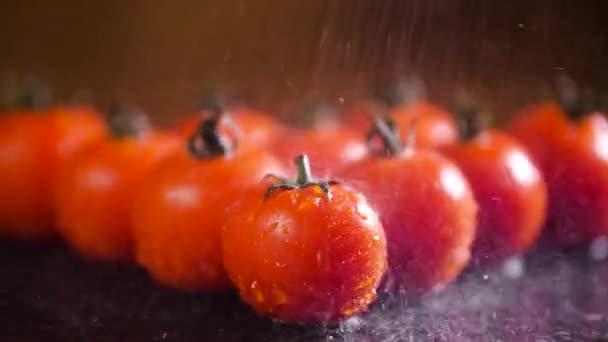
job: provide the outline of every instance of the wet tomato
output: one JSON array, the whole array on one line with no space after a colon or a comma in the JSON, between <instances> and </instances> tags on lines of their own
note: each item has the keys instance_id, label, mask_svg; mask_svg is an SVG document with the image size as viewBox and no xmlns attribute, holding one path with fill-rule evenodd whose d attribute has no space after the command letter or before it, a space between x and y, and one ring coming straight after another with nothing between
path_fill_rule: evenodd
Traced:
<instances>
[{"instance_id":1,"label":"wet tomato","mask_svg":"<svg viewBox=\"0 0 608 342\"><path fill-rule=\"evenodd\" d=\"M271 177L248 191L230 211L222 233L224 263L229 276L238 288L242 299L258 312L280 320L304 323L332 322L348 317L365 309L376 297L376 289L386 268L386 244L383 229L375 213L362 195L344 185L311 181L307 158L301 155L297 160L299 172L296 182Z\"/></svg>"},{"instance_id":2,"label":"wet tomato","mask_svg":"<svg viewBox=\"0 0 608 342\"><path fill-rule=\"evenodd\" d=\"M142 179L157 162L181 145L177 135L150 131L122 136L117 135L120 130L116 127L111 127L115 136L92 146L73 158L60 177L56 198L57 227L66 242L83 256L93 259L106 260L129 260L132 255L133 242L131 223L131 212L136 190L140 187Z\"/></svg>"},{"instance_id":3,"label":"wet tomato","mask_svg":"<svg viewBox=\"0 0 608 342\"><path fill-rule=\"evenodd\" d=\"M475 234L476 225L477 205L469 184L456 165L433 151L415 148L410 138L409 146L403 146L398 139L395 128L379 118L376 122L376 131L381 136L384 146L383 151L373 151L369 157L344 169L340 174L342 178L364 193L378 211L386 233L388 243L389 275L386 285L388 290L415 293L442 287L456 278L469 261L471 247Z\"/></svg>"},{"instance_id":4,"label":"wet tomato","mask_svg":"<svg viewBox=\"0 0 608 342\"><path fill-rule=\"evenodd\" d=\"M95 110L87 107L67 106L59 106L43 111L25 110L3 114L0 119L0 236L27 239L37 239L51 236L54 232L53 195L56 179L67 161L76 153L87 146L103 139L106 135L105 123Z\"/></svg>"},{"instance_id":5,"label":"wet tomato","mask_svg":"<svg viewBox=\"0 0 608 342\"><path fill-rule=\"evenodd\" d=\"M162 284L186 290L214 290L227 288L230 284L222 265L220 231L225 218L225 211L240 195L247 188L258 183L263 176L270 172L282 172L278 161L259 149L236 148L234 140L221 139L218 132L224 131L219 117L205 119L190 140L190 151L182 149L162 163L147 177L145 184L136 201L133 218L137 262L148 271L150 275Z\"/></svg>"},{"instance_id":6,"label":"wet tomato","mask_svg":"<svg viewBox=\"0 0 608 342\"><path fill-rule=\"evenodd\" d=\"M254 147L256 146L261 147L268 146L277 135L281 134L284 129L282 124L268 115L264 113L248 107L242 106L234 106L225 111L223 118L229 118L235 123L238 128L238 132L227 130L221 133L225 135L238 134L240 141L248 146ZM197 115L193 115L177 125L177 130L182 137L189 138L192 133L200 124L203 119L211 116L216 115L215 110L203 111Z\"/></svg>"},{"instance_id":7,"label":"wet tomato","mask_svg":"<svg viewBox=\"0 0 608 342\"><path fill-rule=\"evenodd\" d=\"M478 113L470 113L460 119L469 123L463 126L462 139L460 143L444 147L441 152L457 164L469 181L479 206L477 233L473 248L473 262L478 265L501 261L509 257L523 253L535 242L542 230L546 215L547 199L547 190L540 171L532 162L526 150L509 135L493 130L479 130L479 126L470 120L478 121Z\"/></svg>"},{"instance_id":8,"label":"wet tomato","mask_svg":"<svg viewBox=\"0 0 608 342\"><path fill-rule=\"evenodd\" d=\"M540 167L546 181L549 193L549 209L547 226L552 240L565 247L580 246L588 243L596 237L608 235L608 151L606 147L608 140L608 123L604 115L597 113L585 115L576 122L571 122L561 108L554 104L546 103L525 108L510 126L508 130L524 144Z\"/></svg>"}]
</instances>

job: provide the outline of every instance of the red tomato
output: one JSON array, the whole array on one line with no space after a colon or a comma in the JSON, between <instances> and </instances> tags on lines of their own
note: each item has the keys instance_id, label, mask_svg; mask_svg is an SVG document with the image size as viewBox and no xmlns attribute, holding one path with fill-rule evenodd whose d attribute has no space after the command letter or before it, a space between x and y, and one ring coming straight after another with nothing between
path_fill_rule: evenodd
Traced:
<instances>
[{"instance_id":1,"label":"red tomato","mask_svg":"<svg viewBox=\"0 0 608 342\"><path fill-rule=\"evenodd\" d=\"M285 163L291 160L296 156L302 154L306 154L315 161L313 168L314 173L324 176L331 175L337 167L357 161L363 158L367 153L367 148L365 142L365 136L361 135L338 128L320 128L315 130L305 129L293 129L278 137L272 147L273 152Z\"/></svg>"},{"instance_id":2,"label":"red tomato","mask_svg":"<svg viewBox=\"0 0 608 342\"><path fill-rule=\"evenodd\" d=\"M181 140L176 135L157 132L148 132L133 136L117 137L105 140L89 148L81 153L72 160L60 178L56 199L57 227L68 244L85 257L103 260L129 260L132 255L133 243L131 219L131 212L136 191L141 185L142 179L158 161L164 158L181 145Z\"/></svg>"},{"instance_id":3,"label":"red tomato","mask_svg":"<svg viewBox=\"0 0 608 342\"><path fill-rule=\"evenodd\" d=\"M386 268L386 244L383 229L376 215L362 195L343 185L313 181L310 176L307 158L303 156L298 158L299 174L295 182L285 180L267 179L246 193L230 211L222 236L224 264L232 281L237 285L242 299L249 304L258 312L280 320L310 323L336 321L353 315L365 309L376 297L376 289Z\"/></svg>"},{"instance_id":4,"label":"red tomato","mask_svg":"<svg viewBox=\"0 0 608 342\"><path fill-rule=\"evenodd\" d=\"M526 146L540 167L547 183L549 198L548 228L555 241L565 247L580 245L590 242L595 237L608 235L608 152L605 146L608 141L608 123L603 115L597 113L588 115L576 124L571 124L563 111L558 106L551 104L540 104L525 109L511 125L509 130Z\"/></svg>"},{"instance_id":5,"label":"red tomato","mask_svg":"<svg viewBox=\"0 0 608 342\"><path fill-rule=\"evenodd\" d=\"M149 272L152 277L162 284L186 290L214 290L227 288L230 284L223 268L220 237L221 226L226 219L225 211L247 188L257 184L262 177L270 172L280 172L281 168L278 162L272 157L260 150L248 149L208 148L222 141L210 139L202 148L210 150L203 156L189 155L185 149L165 161L150 174L136 202L133 218L136 246L136 261ZM206 135L197 138L208 139L215 135ZM213 130L220 129L213 126Z\"/></svg>"},{"instance_id":6,"label":"red tomato","mask_svg":"<svg viewBox=\"0 0 608 342\"><path fill-rule=\"evenodd\" d=\"M249 146L266 146L270 144L276 136L282 132L284 128L280 123L271 117L259 111L246 107L238 107L230 108L227 112L228 116L223 116L223 118L229 118L233 120L235 124L239 129L239 140L244 142ZM177 125L177 130L179 134L187 138L191 136L204 118L215 114L206 112L203 112L186 119ZM227 131L222 134L232 134Z\"/></svg>"},{"instance_id":7,"label":"red tomato","mask_svg":"<svg viewBox=\"0 0 608 342\"><path fill-rule=\"evenodd\" d=\"M389 157L372 155L367 158L344 169L340 174L352 185L363 192L378 211L387 235L389 264L390 270L387 285L390 290L405 290L409 292L418 292L441 287L454 280L469 261L471 245L475 236L477 205L470 187L464 176L454 164L433 151L418 149L412 146L402 147L384 121L377 119L377 124L385 144L390 153Z\"/></svg>"},{"instance_id":8,"label":"red tomato","mask_svg":"<svg viewBox=\"0 0 608 342\"><path fill-rule=\"evenodd\" d=\"M434 148L449 144L454 143L458 140L458 128L456 122L451 114L446 110L442 108L425 101L420 100L409 104L405 104L390 108L386 114L390 118L400 127L400 136L407 136L413 128L416 139L416 146L419 148ZM347 120L347 126L352 130L361 134L367 133L372 125L375 117L386 111L377 103L370 102L360 105L353 110Z\"/></svg>"},{"instance_id":9,"label":"red tomato","mask_svg":"<svg viewBox=\"0 0 608 342\"><path fill-rule=\"evenodd\" d=\"M22 111L6 114L0 118L0 235L26 239L38 239L51 236L54 232L53 193L57 176L61 171L68 159L83 148L103 139L106 134L105 124L98 113L88 107L55 107L45 112Z\"/></svg>"},{"instance_id":10,"label":"red tomato","mask_svg":"<svg viewBox=\"0 0 608 342\"><path fill-rule=\"evenodd\" d=\"M541 173L531 161L526 151L512 138L497 131L487 130L459 143L442 149L443 153L458 165L470 183L479 206L477 233L473 249L473 261L480 264L499 261L527 250L537 239L542 229L545 220L547 201L547 191Z\"/></svg>"}]
</instances>

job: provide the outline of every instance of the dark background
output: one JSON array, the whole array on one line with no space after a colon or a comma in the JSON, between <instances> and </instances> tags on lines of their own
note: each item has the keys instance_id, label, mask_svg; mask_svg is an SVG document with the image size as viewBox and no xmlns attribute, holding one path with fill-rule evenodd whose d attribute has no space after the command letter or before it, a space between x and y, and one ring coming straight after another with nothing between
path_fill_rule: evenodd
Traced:
<instances>
[{"instance_id":1,"label":"dark background","mask_svg":"<svg viewBox=\"0 0 608 342\"><path fill-rule=\"evenodd\" d=\"M334 100L341 96L346 103L399 74L417 74L428 82L431 98L446 102L457 88L465 87L484 104L501 113L545 95L557 72L564 70L580 82L591 86L602 93L608 91L608 2L552 0L523 1L333 0L286 1L282 0L226 1L194 0L173 1L135 0L129 1L25 0L4 2L0 7L0 75L33 75L51 84L57 97L61 97L80 87L90 88L101 105L117 98L138 103L164 122L170 121L169 116L191 109L204 83L212 81L230 85L265 107L272 109L289 100L322 95Z\"/></svg>"}]
</instances>

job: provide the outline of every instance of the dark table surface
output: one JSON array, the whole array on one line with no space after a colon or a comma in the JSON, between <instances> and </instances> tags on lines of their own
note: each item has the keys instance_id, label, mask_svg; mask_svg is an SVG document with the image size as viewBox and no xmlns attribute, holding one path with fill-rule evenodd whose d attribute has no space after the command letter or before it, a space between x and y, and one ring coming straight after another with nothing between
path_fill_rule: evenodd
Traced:
<instances>
[{"instance_id":1,"label":"dark table surface","mask_svg":"<svg viewBox=\"0 0 608 342\"><path fill-rule=\"evenodd\" d=\"M134 266L84 262L59 244L36 245L3 241L0 245L0 316L0 341L320 341L581 341L608 340L608 261L593 260L587 251L563 253L542 248L532 252L524 259L525 269L521 269L516 262L487 271L467 271L458 281L443 292L415 299L385 295L366 313L333 327L306 327L281 324L256 316L233 293L215 294L185 294L157 286L139 269Z\"/></svg>"}]
</instances>

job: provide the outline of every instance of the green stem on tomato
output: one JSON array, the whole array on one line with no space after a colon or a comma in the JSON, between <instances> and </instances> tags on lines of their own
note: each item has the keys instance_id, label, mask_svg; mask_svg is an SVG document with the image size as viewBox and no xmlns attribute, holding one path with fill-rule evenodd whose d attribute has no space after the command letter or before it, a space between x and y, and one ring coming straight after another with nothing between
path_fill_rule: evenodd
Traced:
<instances>
[{"instance_id":1,"label":"green stem on tomato","mask_svg":"<svg viewBox=\"0 0 608 342\"><path fill-rule=\"evenodd\" d=\"M294 160L297 170L297 176L296 180L297 184L301 185L309 183L313 181L309 160L307 155L303 154L297 156Z\"/></svg>"}]
</instances>

